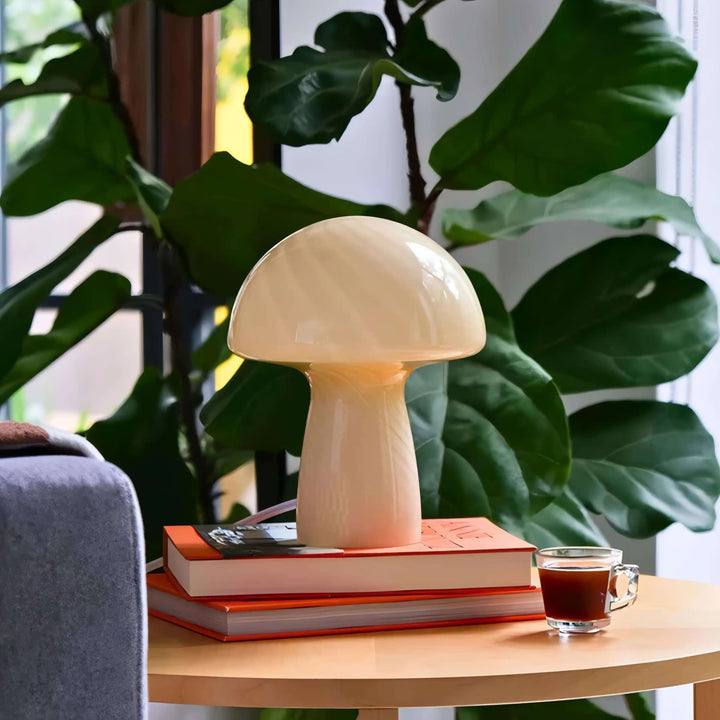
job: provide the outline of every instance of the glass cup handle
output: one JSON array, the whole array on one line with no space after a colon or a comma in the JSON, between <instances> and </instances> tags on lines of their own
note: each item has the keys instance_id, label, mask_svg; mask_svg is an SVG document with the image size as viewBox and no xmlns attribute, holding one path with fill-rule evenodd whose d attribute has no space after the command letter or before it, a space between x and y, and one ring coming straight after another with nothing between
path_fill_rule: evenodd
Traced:
<instances>
[{"instance_id":1,"label":"glass cup handle","mask_svg":"<svg viewBox=\"0 0 720 720\"><path fill-rule=\"evenodd\" d=\"M628 565L618 564L613 567L611 571L611 577L608 590L609 598L609 609L611 612L631 605L635 602L637 595L639 579L639 567L636 565ZM625 595L621 598L617 597L616 590L617 578L624 574L628 579L629 584Z\"/></svg>"}]
</instances>

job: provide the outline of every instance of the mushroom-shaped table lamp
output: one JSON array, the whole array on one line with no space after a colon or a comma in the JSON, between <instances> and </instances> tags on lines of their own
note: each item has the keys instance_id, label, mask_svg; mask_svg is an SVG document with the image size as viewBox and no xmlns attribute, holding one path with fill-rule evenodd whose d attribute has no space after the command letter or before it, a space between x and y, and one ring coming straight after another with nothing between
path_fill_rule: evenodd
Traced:
<instances>
[{"instance_id":1,"label":"mushroom-shaped table lamp","mask_svg":"<svg viewBox=\"0 0 720 720\"><path fill-rule=\"evenodd\" d=\"M230 349L242 357L293 366L305 374L311 386L311 400L300 465L297 516L298 538L306 545L324 547L392 547L420 541L421 513L417 465L404 396L405 381L412 370L422 365L472 355L484 346L486 335L482 311L474 289L461 267L444 249L422 233L392 221L369 217L340 217L319 222L291 234L265 254L244 281L232 309L228 342Z\"/></svg>"}]
</instances>

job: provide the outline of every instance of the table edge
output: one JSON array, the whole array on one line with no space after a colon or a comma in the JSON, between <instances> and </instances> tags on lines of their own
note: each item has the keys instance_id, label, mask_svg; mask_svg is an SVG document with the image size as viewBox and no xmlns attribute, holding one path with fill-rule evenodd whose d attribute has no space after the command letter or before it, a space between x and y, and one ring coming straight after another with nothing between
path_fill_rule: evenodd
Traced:
<instances>
[{"instance_id":1,"label":"table edge","mask_svg":"<svg viewBox=\"0 0 720 720\"><path fill-rule=\"evenodd\" d=\"M425 707L512 704L615 695L720 679L720 650L692 656L590 669L573 669L512 675L451 677L385 678L292 679L211 677L188 674L148 674L149 701L155 702L241 707L334 708Z\"/></svg>"}]
</instances>

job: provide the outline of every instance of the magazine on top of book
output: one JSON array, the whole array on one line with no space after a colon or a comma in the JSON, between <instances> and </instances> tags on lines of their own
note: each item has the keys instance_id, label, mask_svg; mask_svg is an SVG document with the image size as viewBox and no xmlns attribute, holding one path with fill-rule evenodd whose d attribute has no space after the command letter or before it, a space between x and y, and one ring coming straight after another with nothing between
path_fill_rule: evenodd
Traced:
<instances>
[{"instance_id":1,"label":"magazine on top of book","mask_svg":"<svg viewBox=\"0 0 720 720\"><path fill-rule=\"evenodd\" d=\"M191 598L164 573L147 575L147 595L150 614L221 640L239 640L395 629L544 618L542 596L538 587L471 590L460 593L453 591L324 598L203 600Z\"/></svg>"},{"instance_id":2,"label":"magazine on top of book","mask_svg":"<svg viewBox=\"0 0 720 720\"><path fill-rule=\"evenodd\" d=\"M193 597L308 595L374 593L473 588L527 586L531 584L531 555L535 547L496 526L486 518L458 518L452 519L423 520L421 542L399 547L366 549L306 548L297 542L294 523L264 523L253 526L165 526L164 531L164 564L184 590Z\"/></svg>"},{"instance_id":3,"label":"magazine on top of book","mask_svg":"<svg viewBox=\"0 0 720 720\"><path fill-rule=\"evenodd\" d=\"M223 558L258 557L276 555L314 554L339 554L341 550L333 548L313 548L304 546L298 541L295 523L261 523L248 525L197 525L191 526L208 546L218 551Z\"/></svg>"}]
</instances>

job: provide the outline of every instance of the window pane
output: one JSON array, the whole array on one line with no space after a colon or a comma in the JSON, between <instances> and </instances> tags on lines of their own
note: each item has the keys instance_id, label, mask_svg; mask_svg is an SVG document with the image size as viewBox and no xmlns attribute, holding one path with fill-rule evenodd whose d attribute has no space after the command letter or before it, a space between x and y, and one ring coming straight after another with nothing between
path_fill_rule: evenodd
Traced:
<instances>
[{"instance_id":1,"label":"window pane","mask_svg":"<svg viewBox=\"0 0 720 720\"><path fill-rule=\"evenodd\" d=\"M78 7L68 0L4 0L5 21L5 48L10 50L40 41L52 31L80 19ZM25 149L44 137L52 120L67 99L66 96L52 95L16 101L8 104L5 109L8 121L6 144L9 164L14 162ZM66 54L73 49L70 45L44 49L38 53L26 64L10 64L5 67L6 80L20 78L26 82L32 82L38 74L43 63L50 58Z\"/></svg>"},{"instance_id":2,"label":"window pane","mask_svg":"<svg viewBox=\"0 0 720 720\"><path fill-rule=\"evenodd\" d=\"M244 102L248 87L247 76L249 64L250 32L248 22L248 0L235 0L221 10L221 24L217 66L217 90L215 120L215 147L217 151L228 151L239 160L248 164L253 163L253 145L252 126L244 108ZM234 357L218 367L215 376L215 388L219 389L227 382L240 365L240 358ZM218 324L227 317L228 311L226 307L215 309L214 322Z\"/></svg>"},{"instance_id":3,"label":"window pane","mask_svg":"<svg viewBox=\"0 0 720 720\"><path fill-rule=\"evenodd\" d=\"M234 355L219 365L215 371L215 390L221 389L230 379L239 367L243 360L237 356ZM214 321L216 325L220 324L227 318L229 311L226 306L215 308L214 317Z\"/></svg>"},{"instance_id":4,"label":"window pane","mask_svg":"<svg viewBox=\"0 0 720 720\"><path fill-rule=\"evenodd\" d=\"M15 420L43 424L73 432L91 425L93 421L110 415L128 395L141 371L141 317L139 312L123 311L116 314L16 393L10 401L10 417ZM40 310L36 314L31 333L43 333L50 329L56 314L55 310Z\"/></svg>"},{"instance_id":5,"label":"window pane","mask_svg":"<svg viewBox=\"0 0 720 720\"><path fill-rule=\"evenodd\" d=\"M250 34L248 24L248 0L235 0L221 10L221 36L218 49L215 141L216 151L228 151L239 160L249 164L253 162L252 141L252 126L243 106L248 87L247 78L249 58Z\"/></svg>"},{"instance_id":6,"label":"window pane","mask_svg":"<svg viewBox=\"0 0 720 720\"><path fill-rule=\"evenodd\" d=\"M257 496L255 480L255 462L249 462L222 477L218 482L216 489L220 493L216 501L216 511L218 519L222 521L229 517L235 503L241 503L251 514L257 511Z\"/></svg>"},{"instance_id":7,"label":"window pane","mask_svg":"<svg viewBox=\"0 0 720 720\"><path fill-rule=\"evenodd\" d=\"M88 203L69 201L36 216L7 218L8 283L14 284L49 262L64 250L101 215L101 208ZM103 269L121 273L130 279L133 293L139 293L141 289L141 237L139 232L126 232L113 237L102 245L72 274L57 287L54 294L68 293L94 270Z\"/></svg>"},{"instance_id":8,"label":"window pane","mask_svg":"<svg viewBox=\"0 0 720 720\"><path fill-rule=\"evenodd\" d=\"M24 218L7 219L7 283L14 284L53 259L99 217L101 211L97 206L78 202L67 202L40 215ZM5 48L11 49L38 42L51 32L80 19L79 7L70 0L5 0ZM55 116L67 100L66 96L51 95L12 102L3 109L6 114L6 135L3 139L9 165L15 162L25 150L44 138ZM95 252L77 272L58 287L55 293L67 293L94 270L102 268L122 273L131 280L133 292L140 292L140 240L138 234L125 233L109 241ZM27 83L34 80L46 60L74 51L72 46L54 46L37 52L27 64L10 64L5 66L7 80L20 78Z\"/></svg>"}]
</instances>

